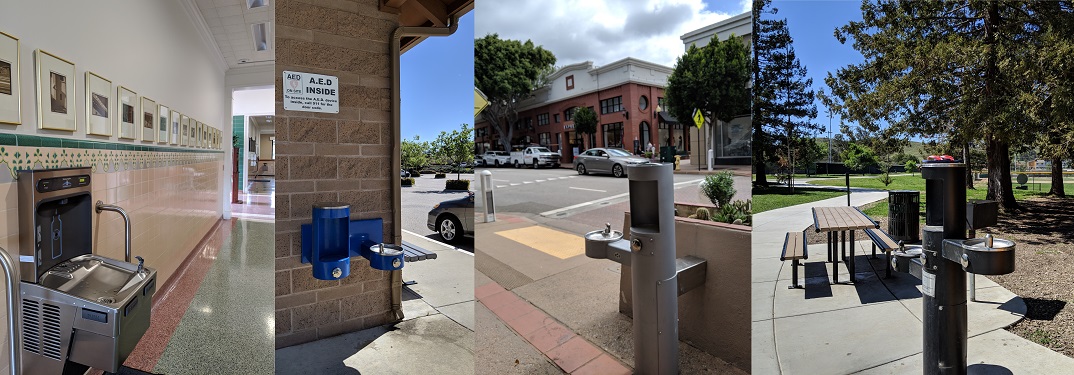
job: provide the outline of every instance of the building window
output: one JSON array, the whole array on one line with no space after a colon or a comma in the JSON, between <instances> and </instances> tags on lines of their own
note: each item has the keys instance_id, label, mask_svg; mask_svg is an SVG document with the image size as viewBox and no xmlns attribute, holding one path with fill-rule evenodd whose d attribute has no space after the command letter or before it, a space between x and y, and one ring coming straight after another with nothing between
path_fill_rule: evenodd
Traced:
<instances>
[{"instance_id":1,"label":"building window","mask_svg":"<svg viewBox=\"0 0 1074 375\"><path fill-rule=\"evenodd\" d=\"M565 121L572 121L574 113L577 109L577 107L571 107L564 111L564 117Z\"/></svg>"},{"instance_id":2,"label":"building window","mask_svg":"<svg viewBox=\"0 0 1074 375\"><path fill-rule=\"evenodd\" d=\"M550 137L550 133L546 132L542 133L539 133L539 141L538 143L542 146L549 146L551 140Z\"/></svg>"},{"instance_id":3,"label":"building window","mask_svg":"<svg viewBox=\"0 0 1074 375\"><path fill-rule=\"evenodd\" d=\"M647 97L643 95L643 96L640 97L639 102L639 109L641 110L645 110L647 109L649 105L649 101Z\"/></svg>"},{"instance_id":4,"label":"building window","mask_svg":"<svg viewBox=\"0 0 1074 375\"><path fill-rule=\"evenodd\" d=\"M560 123L560 115L557 113L553 115L555 124L556 123Z\"/></svg>"},{"instance_id":5,"label":"building window","mask_svg":"<svg viewBox=\"0 0 1074 375\"><path fill-rule=\"evenodd\" d=\"M641 147L647 147L651 143L650 132L650 124L644 121L642 121L639 126L639 130Z\"/></svg>"},{"instance_id":6,"label":"building window","mask_svg":"<svg viewBox=\"0 0 1074 375\"><path fill-rule=\"evenodd\" d=\"M661 97L658 97L658 111L667 111L665 98Z\"/></svg>"},{"instance_id":7,"label":"building window","mask_svg":"<svg viewBox=\"0 0 1074 375\"><path fill-rule=\"evenodd\" d=\"M611 148L624 148L623 141L623 122L607 124L603 124L603 131L604 147Z\"/></svg>"},{"instance_id":8,"label":"building window","mask_svg":"<svg viewBox=\"0 0 1074 375\"><path fill-rule=\"evenodd\" d=\"M619 112L623 111L622 97L620 96L612 98L603 100L600 101L601 114L607 114L612 113Z\"/></svg>"},{"instance_id":9,"label":"building window","mask_svg":"<svg viewBox=\"0 0 1074 375\"><path fill-rule=\"evenodd\" d=\"M574 78L574 77L575 76L571 75L566 77L565 81L566 85L566 90L571 90L575 87Z\"/></svg>"},{"instance_id":10,"label":"building window","mask_svg":"<svg viewBox=\"0 0 1074 375\"><path fill-rule=\"evenodd\" d=\"M538 114L537 117L537 124L538 126L547 125L549 124L549 115L548 113L544 113L542 114Z\"/></svg>"}]
</instances>

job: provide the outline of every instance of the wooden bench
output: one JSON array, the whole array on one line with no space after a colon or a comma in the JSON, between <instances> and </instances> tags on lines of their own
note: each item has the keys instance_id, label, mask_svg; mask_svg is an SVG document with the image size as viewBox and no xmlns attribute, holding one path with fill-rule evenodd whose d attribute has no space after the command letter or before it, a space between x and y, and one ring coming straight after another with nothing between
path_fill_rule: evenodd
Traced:
<instances>
[{"instance_id":1,"label":"wooden bench","mask_svg":"<svg viewBox=\"0 0 1074 375\"><path fill-rule=\"evenodd\" d=\"M401 247L403 248L404 256L404 261L408 263L418 261L436 259L437 255L436 253L419 247L409 242L403 241ZM404 281L404 285L413 285L417 282L412 280L410 281Z\"/></svg>"},{"instance_id":2,"label":"wooden bench","mask_svg":"<svg viewBox=\"0 0 1074 375\"><path fill-rule=\"evenodd\" d=\"M866 234L872 241L872 257L876 259L876 252L878 248L886 254L885 265L886 273L885 278L891 278L891 252L900 248L901 244L884 231L878 228L865 229Z\"/></svg>"},{"instance_id":3,"label":"wooden bench","mask_svg":"<svg viewBox=\"0 0 1074 375\"><path fill-rule=\"evenodd\" d=\"M781 261L792 260L792 285L787 288L798 289L803 288L798 281L798 272L799 260L807 259L806 242L805 231L800 232L787 232L780 259Z\"/></svg>"}]
</instances>

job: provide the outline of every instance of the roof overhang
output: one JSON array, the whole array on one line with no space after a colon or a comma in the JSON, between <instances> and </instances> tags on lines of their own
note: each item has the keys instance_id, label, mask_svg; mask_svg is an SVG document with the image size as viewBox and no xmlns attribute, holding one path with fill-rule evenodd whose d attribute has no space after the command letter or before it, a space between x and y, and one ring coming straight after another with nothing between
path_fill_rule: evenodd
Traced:
<instances>
[{"instance_id":1,"label":"roof overhang","mask_svg":"<svg viewBox=\"0 0 1074 375\"><path fill-rule=\"evenodd\" d=\"M453 16L461 16L473 10L475 0L380 0L380 11L399 15L399 25L406 27L446 27ZM401 54L406 52L428 37L404 37L401 41Z\"/></svg>"}]
</instances>

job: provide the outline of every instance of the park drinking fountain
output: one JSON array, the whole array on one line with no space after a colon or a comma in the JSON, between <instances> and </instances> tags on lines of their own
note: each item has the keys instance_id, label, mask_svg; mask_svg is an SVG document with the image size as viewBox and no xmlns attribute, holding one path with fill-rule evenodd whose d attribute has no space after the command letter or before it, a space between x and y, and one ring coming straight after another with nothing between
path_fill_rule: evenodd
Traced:
<instances>
[{"instance_id":1,"label":"park drinking fountain","mask_svg":"<svg viewBox=\"0 0 1074 375\"><path fill-rule=\"evenodd\" d=\"M598 259L610 259L625 266L630 266L632 277L633 325L633 345L635 356L635 374L677 374L679 362L678 343L678 296L703 284L706 277L706 260L691 256L677 259L676 254L673 177L672 164L644 163L628 167L629 187L629 203L631 216L630 240L624 240L622 231L612 230L610 223L604 229L586 233L586 257Z\"/></svg>"},{"instance_id":2,"label":"park drinking fountain","mask_svg":"<svg viewBox=\"0 0 1074 375\"><path fill-rule=\"evenodd\" d=\"M922 165L921 174L926 181L926 221L923 232L920 258L893 256L890 265L898 271L911 273L922 280L923 310L923 373L927 375L942 374L967 374L967 274L997 275L1012 273L1015 268L1015 245L1012 241L994 238L990 235L980 238L967 238L967 230L995 223L997 205L977 202L966 204L966 164L949 160L929 160ZM968 205L973 214L967 216ZM905 250L908 256L914 253Z\"/></svg>"}]
</instances>

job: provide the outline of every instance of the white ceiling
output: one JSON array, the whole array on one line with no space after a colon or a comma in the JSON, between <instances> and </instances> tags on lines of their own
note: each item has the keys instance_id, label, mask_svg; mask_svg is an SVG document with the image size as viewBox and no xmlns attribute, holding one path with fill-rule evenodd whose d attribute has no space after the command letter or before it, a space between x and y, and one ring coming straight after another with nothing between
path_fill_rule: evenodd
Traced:
<instances>
[{"instance_id":1,"label":"white ceiling","mask_svg":"<svg viewBox=\"0 0 1074 375\"><path fill-rule=\"evenodd\" d=\"M249 0L193 0L200 14L222 56L230 68L270 64L274 63L274 0L263 0L267 6L251 9L247 6ZM268 48L263 51L256 51L253 30L253 25L266 22L266 39Z\"/></svg>"}]
</instances>

